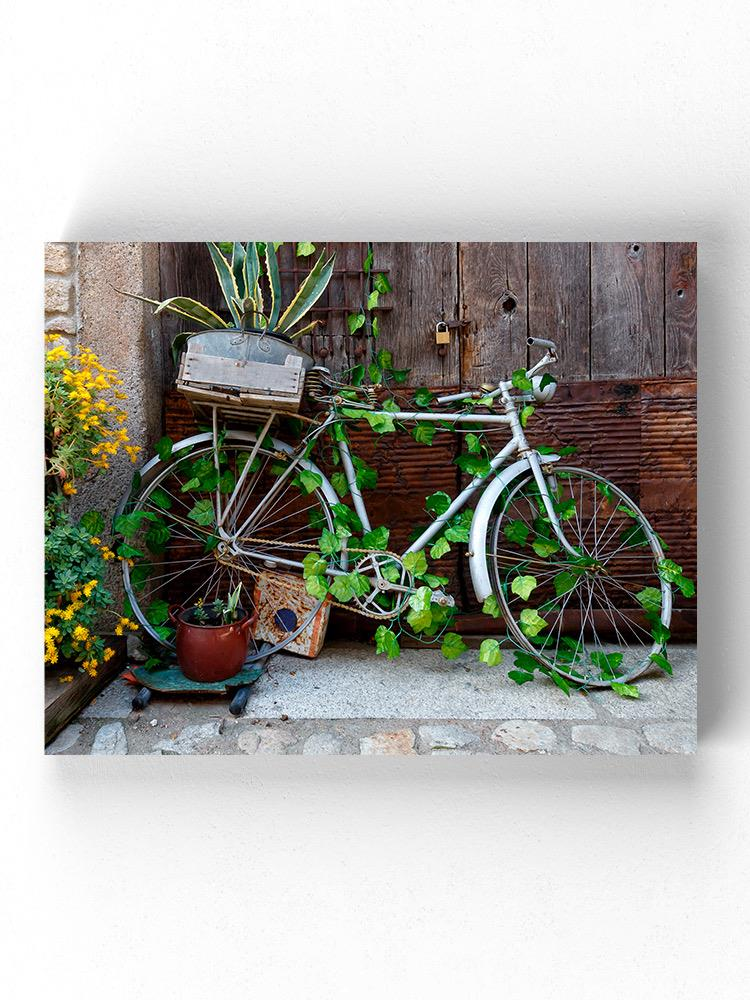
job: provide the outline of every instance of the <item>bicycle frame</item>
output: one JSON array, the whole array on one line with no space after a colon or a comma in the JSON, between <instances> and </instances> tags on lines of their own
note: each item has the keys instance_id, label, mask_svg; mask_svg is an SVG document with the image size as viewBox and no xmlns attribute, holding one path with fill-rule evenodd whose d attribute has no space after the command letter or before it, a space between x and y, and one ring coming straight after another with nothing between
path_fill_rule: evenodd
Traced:
<instances>
[{"instance_id":1,"label":"bicycle frame","mask_svg":"<svg viewBox=\"0 0 750 1000\"><path fill-rule=\"evenodd\" d=\"M475 391L437 397L438 405L479 397L500 398L504 406L504 413L449 412L389 411L362 407L364 413L379 415L407 424L443 422L452 424L471 423L490 427L508 426L511 440L490 459L490 473L475 476L450 504L400 556L422 550L438 535L448 521L463 509L475 494L482 492L485 496L472 521L469 557L472 578L477 596L482 600L491 592L483 545L494 500L507 485L520 476L530 473L534 475L550 523L560 542L575 558L578 554L568 541L556 513L547 477L552 477L550 464L560 460L558 455L541 456L528 445L516 405L533 397L524 394L514 396L512 382L501 382L496 389L486 393ZM334 493L323 473L307 456L315 440L335 423L358 421L356 417L341 418L333 408L327 417L304 437L296 450L274 439L274 447L291 459L272 489L231 533L224 528L229 513L239 497L252 464L273 420L272 414L257 436L251 453L229 499L223 504L217 488L217 507L220 533L234 555L269 558L243 546L243 535L296 470L306 469L321 476L329 500ZM365 532L372 528L364 498L356 482L356 472L348 443L342 439L337 446L353 505ZM302 562L274 555L274 563L301 571ZM530 376L557 358L551 350L528 372ZM218 425L214 414L214 452L218 463ZM516 453L521 459L508 466L508 461ZM348 571L330 568L329 573L334 575Z\"/></svg>"}]
</instances>

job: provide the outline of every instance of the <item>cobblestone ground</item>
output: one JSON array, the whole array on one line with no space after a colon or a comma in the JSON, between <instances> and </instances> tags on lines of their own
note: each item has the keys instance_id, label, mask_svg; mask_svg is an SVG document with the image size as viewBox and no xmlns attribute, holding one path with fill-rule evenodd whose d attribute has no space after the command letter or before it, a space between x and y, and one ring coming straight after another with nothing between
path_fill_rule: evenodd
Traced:
<instances>
[{"instance_id":1,"label":"cobblestone ground","mask_svg":"<svg viewBox=\"0 0 750 1000\"><path fill-rule=\"evenodd\" d=\"M451 664L432 651L405 651L400 659L390 663L374 656L370 647L332 644L315 662L282 655L272 659L268 672L255 685L244 716L236 719L228 712L228 698L178 699L156 695L143 712L132 711L133 687L117 679L47 747L47 754L123 755L128 754L295 754L434 755L560 753L632 755L693 753L696 747L697 669L695 646L672 647L674 677L656 676L640 681L640 700L622 699L609 690L567 697L547 680L519 687L507 680L504 668L486 668L470 652Z\"/></svg>"}]
</instances>

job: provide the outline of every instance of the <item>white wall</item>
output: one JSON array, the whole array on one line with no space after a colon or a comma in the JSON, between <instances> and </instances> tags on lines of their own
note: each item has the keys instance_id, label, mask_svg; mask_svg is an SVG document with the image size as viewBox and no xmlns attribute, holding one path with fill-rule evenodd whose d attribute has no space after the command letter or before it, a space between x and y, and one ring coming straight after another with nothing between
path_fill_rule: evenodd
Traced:
<instances>
[{"instance_id":1,"label":"white wall","mask_svg":"<svg viewBox=\"0 0 750 1000\"><path fill-rule=\"evenodd\" d=\"M735 998L747 996L748 944L748 529L740 514L746 487L750 217L748 213L748 17L745 4L635 0L618 6L601 2L246 2L69 3L13 5L5 14L2 67L7 106L3 163L4 241L3 543L2 754L2 973L13 999L40 987L60 998L354 997ZM239 238L248 233L278 237L699 240L701 475L701 749L697 759L110 759L43 759L41 749L39 394L43 240Z\"/></svg>"}]
</instances>

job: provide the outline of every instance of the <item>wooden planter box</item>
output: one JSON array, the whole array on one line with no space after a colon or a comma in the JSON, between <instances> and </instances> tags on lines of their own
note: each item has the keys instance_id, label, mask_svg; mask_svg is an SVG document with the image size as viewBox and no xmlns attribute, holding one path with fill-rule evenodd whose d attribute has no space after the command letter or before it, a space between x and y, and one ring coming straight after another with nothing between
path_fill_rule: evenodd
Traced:
<instances>
[{"instance_id":1,"label":"wooden planter box","mask_svg":"<svg viewBox=\"0 0 750 1000\"><path fill-rule=\"evenodd\" d=\"M108 684L124 671L127 664L127 646L125 637L106 636L107 644L114 649L115 655L98 669L96 678L80 672L77 665L59 665L45 669L45 746L51 742ZM59 678L73 674L73 681L66 683L61 683Z\"/></svg>"}]
</instances>

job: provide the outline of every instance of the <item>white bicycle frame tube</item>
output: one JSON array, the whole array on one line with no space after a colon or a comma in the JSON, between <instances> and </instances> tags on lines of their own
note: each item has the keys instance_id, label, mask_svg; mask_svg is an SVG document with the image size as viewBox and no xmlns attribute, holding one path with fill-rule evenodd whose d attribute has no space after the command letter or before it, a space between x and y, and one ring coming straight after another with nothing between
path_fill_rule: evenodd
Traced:
<instances>
[{"instance_id":1,"label":"white bicycle frame tube","mask_svg":"<svg viewBox=\"0 0 750 1000\"><path fill-rule=\"evenodd\" d=\"M483 494L472 521L469 557L472 579L477 596L482 600L490 593L485 548L488 519L501 492L517 477L531 473L536 481L551 526L564 548L574 556L579 555L568 541L556 513L542 466L560 459L555 455L541 456L529 447L515 406L530 396L511 396L512 381L505 381L487 393L477 390L437 397L437 402L446 403L473 398L502 398L505 414L464 412L450 413L376 410L362 406L362 414L386 416L404 423L473 423L490 426L509 425L511 439L490 461L490 472L475 477L452 501L447 507L401 555L422 550L466 504L480 490ZM231 538L236 552L251 556L256 554L238 545L240 537L271 501L282 483L290 477L297 466L312 468L324 479L323 493L329 498L336 495L326 477L303 455L309 445L324 429L337 421L337 415L333 413L305 437L297 450L274 441L275 447L292 459L270 492L262 498L240 527L233 531ZM365 532L372 529L365 501L356 481L356 472L348 442L339 440L337 446L353 505ZM246 465L224 509L222 523L235 500L252 460L256 456L264 435L260 433ZM546 356L526 373L530 376L554 359ZM500 471L513 453L519 453L524 457ZM277 558L284 565L301 568L301 562ZM358 417L348 417L347 422Z\"/></svg>"}]
</instances>

